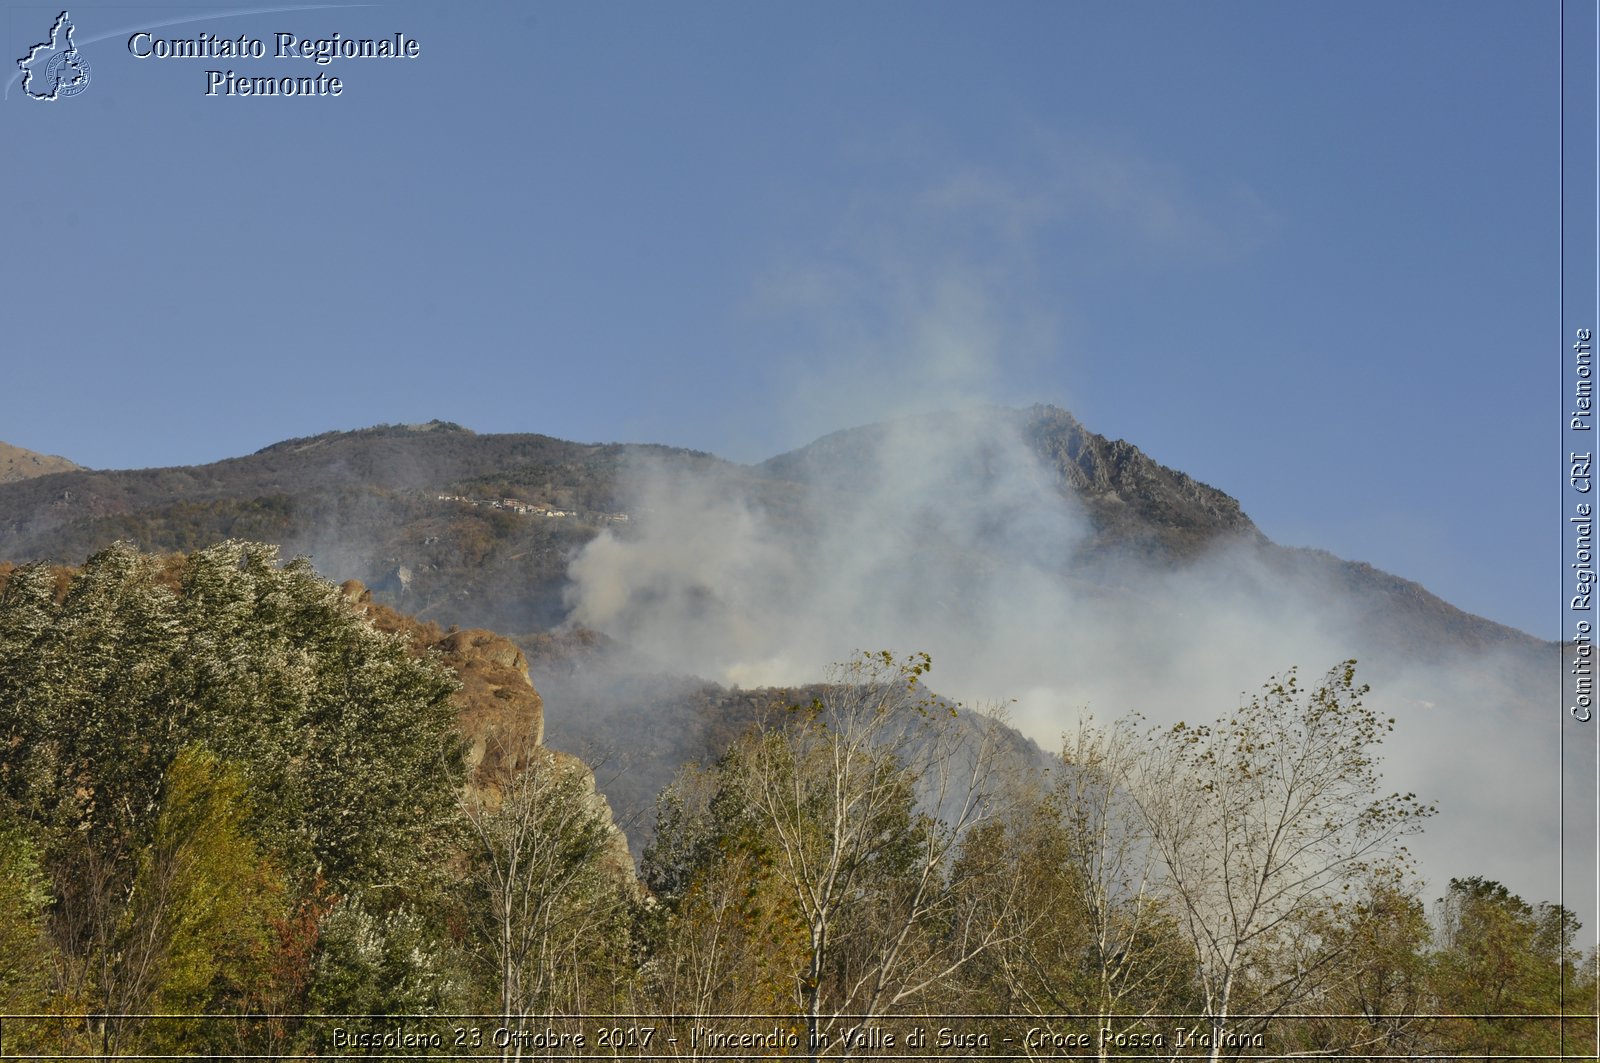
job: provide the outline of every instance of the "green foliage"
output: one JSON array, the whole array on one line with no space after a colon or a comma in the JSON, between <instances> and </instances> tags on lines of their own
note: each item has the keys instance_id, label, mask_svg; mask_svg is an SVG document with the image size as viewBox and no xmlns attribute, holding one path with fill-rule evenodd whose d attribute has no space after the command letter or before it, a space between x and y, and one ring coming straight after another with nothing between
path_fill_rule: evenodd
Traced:
<instances>
[{"instance_id":1,"label":"green foliage","mask_svg":"<svg viewBox=\"0 0 1600 1063\"><path fill-rule=\"evenodd\" d=\"M441 1013L462 1009L464 989L460 975L450 962L454 951L433 922L411 905L394 905L384 898L372 904L366 896L357 895L341 901L320 923L321 940L308 1002L310 1011L340 1014L418 1014Z\"/></svg>"},{"instance_id":2,"label":"green foliage","mask_svg":"<svg viewBox=\"0 0 1600 1063\"><path fill-rule=\"evenodd\" d=\"M231 538L265 541L281 541L293 531L299 517L295 501L287 495L277 493L257 497L174 501L167 505L89 518L56 531L54 549L59 556L78 557L104 549L109 542L128 541L157 546L163 549L188 552Z\"/></svg>"},{"instance_id":3,"label":"green foliage","mask_svg":"<svg viewBox=\"0 0 1600 1063\"><path fill-rule=\"evenodd\" d=\"M928 692L929 657L868 653L838 668L808 699L737 736L709 767L684 769L659 798L657 833L642 866L651 901L631 890L607 812L583 766L540 750L514 775L466 788L450 673L373 628L303 561L280 565L273 547L231 541L175 560L116 545L73 574L29 565L0 582L0 1009L79 1017L5 1026L7 1051L239 1055L323 1052L313 1028L277 1023L117 1019L122 1012L445 1013L490 1009L518 1028L545 1012L791 1013L791 1027L839 1036L862 1017L949 1011L1098 1014L1122 1030L1159 1029L1156 1016L1182 1012L1215 1029L1266 1030L1282 1054L1552 1056L1579 1034L1539 1015L1559 1010L1562 984L1592 986L1572 945L1576 924L1560 906L1530 904L1482 878L1452 880L1434 932L1407 876L1402 841L1431 811L1410 796L1383 794L1376 754L1391 724L1368 709L1348 661L1307 689L1291 672L1213 724L1146 731L1135 721L1078 730L1049 779L1000 780L991 731ZM705 696L725 735L758 713L761 694ZM1269 1015L1291 1008L1321 1018L1242 1027L1239 1012ZM503 529L480 522L490 552Z\"/></svg>"},{"instance_id":4,"label":"green foliage","mask_svg":"<svg viewBox=\"0 0 1600 1063\"><path fill-rule=\"evenodd\" d=\"M282 915L285 889L280 876L246 831L249 807L242 775L199 746L182 749L167 771L162 804L149 844L140 853L131 892L118 932L112 965L118 969L122 1010L148 1010L172 1014L245 1011L271 997L271 987L263 983L274 942L273 925ZM234 1030L214 1020L174 1019L151 1024L141 1039L147 1051L206 1050L218 1053L236 1047Z\"/></svg>"},{"instance_id":5,"label":"green foliage","mask_svg":"<svg viewBox=\"0 0 1600 1063\"><path fill-rule=\"evenodd\" d=\"M51 1011L55 953L47 932L47 913L51 900L48 881L44 874L36 847L20 827L0 821L0 1014L39 1014ZM52 1024L11 1019L5 1026L6 1044L14 1052L43 1050Z\"/></svg>"},{"instance_id":6,"label":"green foliage","mask_svg":"<svg viewBox=\"0 0 1600 1063\"><path fill-rule=\"evenodd\" d=\"M1032 1015L1073 1013L1099 1016L1098 1024L1121 1034L1162 1029L1152 1016L1184 1013L1193 1009L1194 950L1181 933L1173 896L1162 888L1155 852L1132 789L1142 745L1133 720L1102 730L1086 719L1066 740L1046 786L1018 801L1012 815L968 839L956 868L961 878L988 865L987 876L976 876L972 886L985 900L994 920L1012 924L1013 930L963 976L975 995L972 1010ZM988 885L996 867L1014 866L1021 886L1010 899Z\"/></svg>"},{"instance_id":7,"label":"green foliage","mask_svg":"<svg viewBox=\"0 0 1600 1063\"><path fill-rule=\"evenodd\" d=\"M200 740L239 769L270 815L255 815L250 827L304 882L321 873L334 889L398 881L438 865L462 770L450 698L455 680L440 666L411 656L398 638L373 631L303 560L279 567L271 547L230 542L191 555L171 588L157 559L120 545L89 559L58 605L51 600L46 569L20 569L0 599L0 727L11 739L0 782L41 824L115 863L148 837L163 775L182 746Z\"/></svg>"},{"instance_id":8,"label":"green foliage","mask_svg":"<svg viewBox=\"0 0 1600 1063\"><path fill-rule=\"evenodd\" d=\"M874 652L838 666L814 699L747 733L708 771L685 771L661 801L657 840L646 859L645 878L662 900L649 969L652 989L674 1009L690 1013L794 1010L809 1038L839 1039L871 1017L944 999L947 979L1002 932L977 917L976 894L955 889L949 874L957 844L987 816L985 797L992 750L985 729L964 730L950 708L921 689L930 659ZM943 823L923 808L947 810Z\"/></svg>"},{"instance_id":9,"label":"green foliage","mask_svg":"<svg viewBox=\"0 0 1600 1063\"><path fill-rule=\"evenodd\" d=\"M191 679L208 731L225 754L247 765L251 783L269 799L277 814L267 829L275 846L292 854L296 864L322 874L332 890L390 885L434 872L450 841L446 826L454 816L454 792L463 770L450 697L456 682L440 665L410 656L400 638L375 632L302 560L277 568L271 548L225 544L192 556L183 574Z\"/></svg>"},{"instance_id":10,"label":"green foliage","mask_svg":"<svg viewBox=\"0 0 1600 1063\"><path fill-rule=\"evenodd\" d=\"M806 925L792 893L777 870L772 842L740 787L746 743L740 742L708 769L687 765L658 799L656 838L645 854L641 874L657 902L643 928L648 949L647 990L662 1009L684 1014L782 1013L795 1007L797 973L805 967L808 943Z\"/></svg>"},{"instance_id":11,"label":"green foliage","mask_svg":"<svg viewBox=\"0 0 1600 1063\"><path fill-rule=\"evenodd\" d=\"M1433 933L1415 886L1399 869L1389 868L1373 873L1342 903L1322 906L1307 922L1315 945L1307 963L1324 971L1320 983L1301 1010L1310 1017L1287 1023L1278 1030L1285 1052L1389 1057L1425 1054L1440 1044L1430 1033L1427 1015L1433 1008L1429 952Z\"/></svg>"},{"instance_id":12,"label":"green foliage","mask_svg":"<svg viewBox=\"0 0 1600 1063\"><path fill-rule=\"evenodd\" d=\"M272 547L228 541L175 564L120 544L95 556L61 589L52 570L36 565L15 571L0 592L0 790L54 895L48 928L59 955L53 995L96 1012L283 1005L316 988L278 959L305 951L318 934L301 916L325 910L327 897L355 896L380 922L436 903L449 877L464 767L451 698L456 681L442 666L411 654L400 637L378 633L302 560L279 566ZM225 1047L216 1031L173 1024L146 1033L109 1021L95 1030L104 1051L140 1035L159 1043Z\"/></svg>"},{"instance_id":13,"label":"green foliage","mask_svg":"<svg viewBox=\"0 0 1600 1063\"><path fill-rule=\"evenodd\" d=\"M1092 1012L1095 1008L1083 961L1092 945L1090 929L1079 901L1077 868L1069 859L1066 838L1041 805L1035 805L1019 816L985 824L965 839L951 873L955 890L970 897L982 919L1008 928L1003 944L976 957L961 974L961 1011L1013 1015ZM1014 867L1021 876L1020 888L1009 896L992 885L996 867Z\"/></svg>"},{"instance_id":14,"label":"green foliage","mask_svg":"<svg viewBox=\"0 0 1600 1063\"><path fill-rule=\"evenodd\" d=\"M1439 1036L1462 1052L1489 1057L1557 1054L1562 1050L1560 1021L1520 1019L1519 1015L1549 1015L1562 1013L1562 981L1573 981L1579 960L1572 943L1578 924L1562 906L1551 904L1530 905L1498 882L1472 877L1451 880L1446 896L1440 900L1440 947L1434 958L1433 985L1439 1011L1444 1014L1491 1017L1474 1020L1460 1019L1442 1021ZM1575 1023L1568 1033L1578 1045L1588 1033Z\"/></svg>"},{"instance_id":15,"label":"green foliage","mask_svg":"<svg viewBox=\"0 0 1600 1063\"><path fill-rule=\"evenodd\" d=\"M162 773L180 744L167 681L180 638L171 591L157 583L155 560L122 548L102 554L71 583L63 600L55 602L53 574L39 566L18 571L0 599L0 728L9 738L0 780L14 801L41 825L76 836L78 845L112 858L132 844L135 832L156 807Z\"/></svg>"}]
</instances>

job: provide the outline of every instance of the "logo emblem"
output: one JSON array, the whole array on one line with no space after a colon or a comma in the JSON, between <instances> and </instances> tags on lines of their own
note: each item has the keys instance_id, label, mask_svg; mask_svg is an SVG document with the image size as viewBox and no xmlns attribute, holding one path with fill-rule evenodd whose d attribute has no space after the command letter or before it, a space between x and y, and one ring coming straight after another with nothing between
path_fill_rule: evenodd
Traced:
<instances>
[{"instance_id":1,"label":"logo emblem","mask_svg":"<svg viewBox=\"0 0 1600 1063\"><path fill-rule=\"evenodd\" d=\"M21 89L30 98L47 102L77 95L86 89L90 81L90 66L72 42L74 27L68 11L62 10L51 29L49 40L31 47L25 56L16 61L22 73Z\"/></svg>"}]
</instances>

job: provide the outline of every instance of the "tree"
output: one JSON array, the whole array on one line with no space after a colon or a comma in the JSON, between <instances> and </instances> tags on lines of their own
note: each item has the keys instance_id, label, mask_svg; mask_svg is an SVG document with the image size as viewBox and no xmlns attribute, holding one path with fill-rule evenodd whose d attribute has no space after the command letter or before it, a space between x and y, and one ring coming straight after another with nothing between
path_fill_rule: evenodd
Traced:
<instances>
[{"instance_id":1,"label":"tree","mask_svg":"<svg viewBox=\"0 0 1600 1063\"><path fill-rule=\"evenodd\" d=\"M1076 961L1078 994L1070 1007L1057 997L1054 1010L1090 1011L1099 1016L1099 1027L1127 1034L1185 1003L1195 955L1179 931L1174 902L1159 876L1159 848L1139 810L1134 789L1140 744L1132 720L1101 730L1087 718L1063 740L1060 762L1044 811L1058 838L1070 908L1081 920L1084 935ZM1105 1059L1110 1045L1102 1038L1099 1053Z\"/></svg>"},{"instance_id":2,"label":"tree","mask_svg":"<svg viewBox=\"0 0 1600 1063\"><path fill-rule=\"evenodd\" d=\"M229 541L191 555L183 565L177 606L183 635L171 699L219 754L239 766L271 817L257 817L254 827L305 877L321 876L331 891L391 890L399 900L425 886L436 887L452 841L458 789L465 775L452 695L458 682L440 663L412 653L401 636L378 632L301 558L279 566L275 547Z\"/></svg>"},{"instance_id":3,"label":"tree","mask_svg":"<svg viewBox=\"0 0 1600 1063\"><path fill-rule=\"evenodd\" d=\"M205 974L228 938L215 922L189 918L206 883L230 878L241 901L259 876L277 877L285 896L272 923L289 911L326 913L330 897L355 898L380 915L433 903L447 878L463 763L452 703L455 680L441 664L412 654L401 638L377 632L302 560L280 565L271 546L228 541L185 558L159 558L121 543L92 557L76 572L32 565L13 571L0 590L0 798L31 842L50 887L48 929L57 949L54 995L87 1011L113 1012L150 999L206 996L225 983ZM313 927L286 934L279 927L278 946L300 949L317 938ZM198 829L206 840L197 848L183 838ZM204 745L211 762L183 752Z\"/></svg>"},{"instance_id":4,"label":"tree","mask_svg":"<svg viewBox=\"0 0 1600 1063\"><path fill-rule=\"evenodd\" d=\"M994 812L991 786L997 751L992 730L980 721L973 727L954 709L924 694L919 683L932 664L924 653L900 661L884 652L863 655L833 670L820 698L749 737L728 762L729 780L770 849L772 873L805 930L804 966L794 974L812 1058L828 1043L848 1038L867 1019L925 996L965 964L1000 941L1004 928L969 919L961 903L972 897L948 888L952 860L961 840ZM841 1031L838 1019L852 1016Z\"/></svg>"},{"instance_id":5,"label":"tree","mask_svg":"<svg viewBox=\"0 0 1600 1063\"><path fill-rule=\"evenodd\" d=\"M245 828L250 809L241 775L202 747L190 745L179 752L166 773L162 803L149 844L143 848L101 987L109 1013L156 1012L172 1015L241 1011L272 991L261 982L268 975L275 921L282 915L285 885ZM212 1021L184 1018L154 1023L141 1039L146 1051L224 1051L238 1046L234 1038L249 1035ZM106 1023L105 1051L116 1053L122 1023Z\"/></svg>"},{"instance_id":6,"label":"tree","mask_svg":"<svg viewBox=\"0 0 1600 1063\"><path fill-rule=\"evenodd\" d=\"M1519 1015L1552 1015L1562 1013L1561 982L1573 980L1579 959L1572 942L1579 923L1562 906L1545 903L1530 905L1498 882L1471 877L1450 880L1448 891L1439 901L1440 927L1432 979L1438 1013L1455 1017L1442 1022L1437 1036L1450 1051L1487 1057L1555 1055L1562 1051L1560 1022L1523 1019Z\"/></svg>"},{"instance_id":7,"label":"tree","mask_svg":"<svg viewBox=\"0 0 1600 1063\"><path fill-rule=\"evenodd\" d=\"M457 957L437 921L422 906L411 902L396 903L394 897L358 893L341 898L318 923L319 938L305 995L307 1013L411 1016L415 1032L445 1033L444 1017L473 1010ZM300 1030L300 1052L327 1047L311 1039L314 1031ZM373 1046L360 1054L381 1055L388 1050Z\"/></svg>"},{"instance_id":8,"label":"tree","mask_svg":"<svg viewBox=\"0 0 1600 1063\"><path fill-rule=\"evenodd\" d=\"M1314 689L1302 690L1294 671L1273 680L1238 710L1208 726L1177 725L1150 734L1132 789L1177 908L1180 925L1194 955L1213 1060L1237 1045L1236 1034L1262 1030L1262 1022L1241 1030L1235 1014L1268 1016L1308 998L1342 957L1326 949L1317 924L1325 905L1339 910L1368 875L1404 864L1403 840L1433 811L1409 794L1381 795L1375 750L1394 725L1363 704L1368 688L1355 682L1355 661L1347 661L1331 669Z\"/></svg>"},{"instance_id":9,"label":"tree","mask_svg":"<svg viewBox=\"0 0 1600 1063\"><path fill-rule=\"evenodd\" d=\"M1316 923L1320 949L1331 959L1321 966L1330 973L1320 988L1300 1009L1316 1015L1295 1024L1286 1039L1295 1054L1410 1056L1423 1054L1435 1047L1427 1015L1431 1009L1429 980L1431 928L1414 885L1393 867L1376 869L1349 903L1325 908Z\"/></svg>"},{"instance_id":10,"label":"tree","mask_svg":"<svg viewBox=\"0 0 1600 1063\"><path fill-rule=\"evenodd\" d=\"M51 900L48 881L41 870L38 852L24 830L0 817L0 1015L43 1014L52 1008L51 990L57 957L47 934L47 913ZM44 1036L51 1023L13 1019L6 1021L0 1035L11 1052L42 1052L47 1045Z\"/></svg>"},{"instance_id":11,"label":"tree","mask_svg":"<svg viewBox=\"0 0 1600 1063\"><path fill-rule=\"evenodd\" d=\"M275 547L230 541L192 555L176 566L121 543L89 559L57 600L51 570L33 565L15 572L0 598L0 733L8 737L0 783L34 821L72 833L76 846L120 866L153 822L165 771L184 744L201 741L242 773L259 809L250 826L305 880L322 873L334 889L405 881L442 862L463 769L452 704L455 680L440 664L410 654L400 638L375 631L302 559L278 566Z\"/></svg>"},{"instance_id":12,"label":"tree","mask_svg":"<svg viewBox=\"0 0 1600 1063\"><path fill-rule=\"evenodd\" d=\"M529 1016L605 1010L617 1002L613 977L625 962L631 895L623 872L612 859L617 836L604 803L582 764L541 749L499 792L472 791L462 800L469 840L469 908L480 967L489 973L502 1023L511 1030L524 1027ZM505 1046L502 1058L521 1057L520 1046Z\"/></svg>"},{"instance_id":13,"label":"tree","mask_svg":"<svg viewBox=\"0 0 1600 1063\"><path fill-rule=\"evenodd\" d=\"M794 1004L795 973L805 964L807 934L793 897L776 872L771 845L738 786L740 745L734 746L710 769L687 764L658 798L656 838L645 851L641 874L653 902L645 908L644 932L649 954L644 973L653 1008L670 1014L779 1014Z\"/></svg>"}]
</instances>

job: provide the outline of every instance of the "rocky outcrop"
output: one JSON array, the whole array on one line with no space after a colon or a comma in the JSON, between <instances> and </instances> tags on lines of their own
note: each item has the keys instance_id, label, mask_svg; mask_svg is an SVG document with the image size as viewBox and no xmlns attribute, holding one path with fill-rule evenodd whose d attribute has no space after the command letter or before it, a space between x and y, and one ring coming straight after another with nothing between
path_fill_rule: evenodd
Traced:
<instances>
[{"instance_id":1,"label":"rocky outcrop","mask_svg":"<svg viewBox=\"0 0 1600 1063\"><path fill-rule=\"evenodd\" d=\"M481 785L491 786L528 766L533 751L544 743L543 701L529 680L527 661L521 650L504 637L481 628L451 632L430 646L461 677L462 691L457 695L462 730L471 743L467 760Z\"/></svg>"},{"instance_id":2,"label":"rocky outcrop","mask_svg":"<svg viewBox=\"0 0 1600 1063\"><path fill-rule=\"evenodd\" d=\"M437 624L421 621L373 601L371 592L358 581L350 580L340 587L346 598L381 630L403 634L416 652L432 654L456 674L462 685L455 697L460 730L467 743L468 791L486 807L497 807L507 786L518 772L537 767L577 774L593 810L602 813L614 832L608 861L627 882L633 882L634 867L625 835L616 825L605 797L597 791L593 771L577 757L545 747L543 700L530 681L527 658L519 647L503 636L485 629L441 630Z\"/></svg>"},{"instance_id":3,"label":"rocky outcrop","mask_svg":"<svg viewBox=\"0 0 1600 1063\"><path fill-rule=\"evenodd\" d=\"M1123 545L1141 541L1180 555L1195 551L1217 539L1243 536L1255 541L1265 540L1234 498L1183 473L1157 463L1132 444L1091 433L1065 411L1049 405L1037 405L1021 412L1021 434L1030 448L1059 478L1060 484L1086 507L1101 536Z\"/></svg>"},{"instance_id":4,"label":"rocky outcrop","mask_svg":"<svg viewBox=\"0 0 1600 1063\"><path fill-rule=\"evenodd\" d=\"M443 630L436 624L420 620L376 602L371 591L357 580L349 580L340 587L345 597L379 629L403 635L418 654L432 654L456 674L462 685L455 698L461 730L469 743L467 759L472 787L496 789L513 774L529 765L534 750L542 746L544 735L543 700L530 682L526 657L520 649L503 636L484 629Z\"/></svg>"},{"instance_id":5,"label":"rocky outcrop","mask_svg":"<svg viewBox=\"0 0 1600 1063\"><path fill-rule=\"evenodd\" d=\"M1193 555L1222 540L1266 541L1232 496L1158 463L1128 441L1110 439L1087 430L1067 411L1045 404L1024 409L992 408L926 415L836 432L756 467L761 476L804 485L846 491L864 486L861 471L877 469L883 454L905 449L909 440L940 444L952 437L966 442L939 452L936 460L955 462L944 478L953 483L983 483L989 462L1009 460L1001 455L1019 440L1047 474L1053 474L1057 491L1083 508L1096 534L1089 555L1113 551L1132 556L1178 558Z\"/></svg>"}]
</instances>

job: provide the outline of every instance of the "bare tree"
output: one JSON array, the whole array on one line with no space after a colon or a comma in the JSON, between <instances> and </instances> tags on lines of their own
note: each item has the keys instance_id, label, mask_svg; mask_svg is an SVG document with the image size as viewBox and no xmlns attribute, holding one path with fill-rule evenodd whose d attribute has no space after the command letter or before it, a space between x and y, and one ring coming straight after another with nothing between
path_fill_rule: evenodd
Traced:
<instances>
[{"instance_id":1,"label":"bare tree","mask_svg":"<svg viewBox=\"0 0 1600 1063\"><path fill-rule=\"evenodd\" d=\"M1100 1016L1099 1028L1126 1033L1146 1024L1158 1013L1168 1011L1192 971L1192 954L1180 939L1173 905L1161 882L1160 856L1132 789L1137 773L1140 743L1132 721L1120 721L1102 731L1088 718L1064 738L1059 769L1047 804L1063 837L1074 911L1080 915L1087 940L1083 965L1089 1006ZM1111 1041L1099 1038L1100 1059L1107 1058Z\"/></svg>"},{"instance_id":2,"label":"bare tree","mask_svg":"<svg viewBox=\"0 0 1600 1063\"><path fill-rule=\"evenodd\" d=\"M1431 810L1410 794L1381 796L1375 750L1393 726L1362 703L1369 688L1355 683L1354 660L1332 668L1313 690L1301 689L1294 671L1274 679L1237 711L1209 726L1178 725L1153 733L1138 762L1133 790L1195 960L1213 1061L1241 1046L1238 1035L1261 1031L1265 1020L1243 1030L1235 1020L1245 1000L1252 1016L1267 1017L1308 998L1341 957L1315 931L1323 912L1341 909L1370 874L1405 861L1402 838L1417 831Z\"/></svg>"},{"instance_id":3,"label":"bare tree","mask_svg":"<svg viewBox=\"0 0 1600 1063\"><path fill-rule=\"evenodd\" d=\"M738 776L746 801L770 842L775 870L805 929L805 960L797 982L813 1059L830 1043L849 1043L864 1020L923 996L975 956L995 945L1010 927L963 918L961 893L948 888L952 855L966 834L992 815L997 747L993 730L924 693L919 683L931 664L925 653L899 662L889 653L865 654L833 670L821 698L745 743Z\"/></svg>"},{"instance_id":4,"label":"bare tree","mask_svg":"<svg viewBox=\"0 0 1600 1063\"><path fill-rule=\"evenodd\" d=\"M462 800L471 843L472 918L483 964L491 970L503 1024L510 1029L520 1028L528 1017L568 1008L582 1011L586 977L618 932L627 897L619 869L607 863L615 840L610 818L584 766L540 748L500 791L472 790ZM521 1058L520 1042L502 1046L502 1058Z\"/></svg>"}]
</instances>

